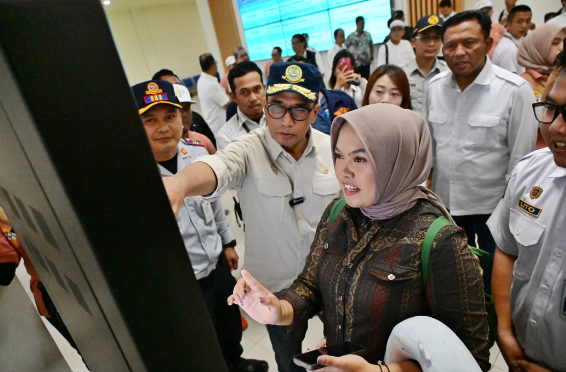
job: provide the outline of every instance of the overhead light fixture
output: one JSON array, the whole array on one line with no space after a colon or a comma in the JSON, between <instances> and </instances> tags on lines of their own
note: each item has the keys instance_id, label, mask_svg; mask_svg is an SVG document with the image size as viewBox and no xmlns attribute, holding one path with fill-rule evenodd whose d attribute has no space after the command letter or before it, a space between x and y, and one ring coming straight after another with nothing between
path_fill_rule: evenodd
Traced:
<instances>
[{"instance_id":1,"label":"overhead light fixture","mask_svg":"<svg viewBox=\"0 0 566 372\"><path fill-rule=\"evenodd\" d=\"M110 0L107 0L103 1L103 4L106 5L110 5L111 1L110 3Z\"/></svg>"}]
</instances>

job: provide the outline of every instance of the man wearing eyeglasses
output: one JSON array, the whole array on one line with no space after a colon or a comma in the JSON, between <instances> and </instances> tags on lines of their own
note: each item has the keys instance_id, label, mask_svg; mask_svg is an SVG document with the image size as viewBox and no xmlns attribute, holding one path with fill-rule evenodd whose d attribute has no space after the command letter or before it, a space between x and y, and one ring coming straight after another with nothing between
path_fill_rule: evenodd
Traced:
<instances>
[{"instance_id":1,"label":"man wearing eyeglasses","mask_svg":"<svg viewBox=\"0 0 566 372\"><path fill-rule=\"evenodd\" d=\"M318 98L322 77L319 71L311 64L284 62L272 64L267 83L266 126L236 139L214 155L202 157L172 177L163 180L175 214L177 214L184 198L195 195L205 195L211 198L219 197L228 189L237 189L246 223L244 260L246 269L273 293L288 287L303 269L317 226L326 207L335 198L340 196L340 186L335 178L329 136L311 128L319 110ZM304 335L293 340L285 340L288 327L267 326L273 347L279 371L305 371L293 364L293 356L302 353L301 342Z\"/></svg>"},{"instance_id":2,"label":"man wearing eyeglasses","mask_svg":"<svg viewBox=\"0 0 566 372\"><path fill-rule=\"evenodd\" d=\"M511 371L564 371L566 367L566 255L565 233L566 219L565 209L566 177L566 52L561 52L557 59L561 72L553 88L543 102L533 104L535 117L539 123L542 135L548 146L524 156L514 170L504 197L488 221L488 225L497 244L493 273L492 291L498 316L498 341L499 347Z\"/></svg>"},{"instance_id":3,"label":"man wearing eyeglasses","mask_svg":"<svg viewBox=\"0 0 566 372\"><path fill-rule=\"evenodd\" d=\"M411 43L415 51L415 58L407 65L403 67L409 81L411 96L411 102L413 110L425 117L425 108L423 108L423 102L429 82L433 77L442 72L449 69L444 61L436 59L442 45L441 35L441 29L444 22L436 15L432 14L423 17L418 21L413 32L413 36Z\"/></svg>"}]
</instances>

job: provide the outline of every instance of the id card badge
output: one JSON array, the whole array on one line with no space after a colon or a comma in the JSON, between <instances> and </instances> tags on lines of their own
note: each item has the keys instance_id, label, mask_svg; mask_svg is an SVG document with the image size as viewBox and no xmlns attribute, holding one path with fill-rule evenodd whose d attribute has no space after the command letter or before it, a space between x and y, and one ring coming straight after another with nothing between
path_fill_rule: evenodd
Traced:
<instances>
[{"instance_id":1,"label":"id card badge","mask_svg":"<svg viewBox=\"0 0 566 372\"><path fill-rule=\"evenodd\" d=\"M566 279L563 283L562 302L562 304L560 308L560 316L562 320L566 321Z\"/></svg>"},{"instance_id":2,"label":"id card badge","mask_svg":"<svg viewBox=\"0 0 566 372\"><path fill-rule=\"evenodd\" d=\"M214 213L211 205L208 201L202 200L201 203L204 213L206 225L210 225L214 218Z\"/></svg>"}]
</instances>

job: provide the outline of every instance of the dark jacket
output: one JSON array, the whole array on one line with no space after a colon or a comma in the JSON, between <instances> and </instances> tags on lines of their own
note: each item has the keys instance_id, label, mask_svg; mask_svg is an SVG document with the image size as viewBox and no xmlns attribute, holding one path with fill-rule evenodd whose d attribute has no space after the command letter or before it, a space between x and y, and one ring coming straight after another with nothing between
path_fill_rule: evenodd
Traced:
<instances>
[{"instance_id":1,"label":"dark jacket","mask_svg":"<svg viewBox=\"0 0 566 372\"><path fill-rule=\"evenodd\" d=\"M334 202L329 205L321 219L303 271L290 287L276 294L278 298L288 300L293 307L294 317L289 337L299 334L306 327L308 319L320 311L324 311L324 332L329 346L347 341L364 346L369 351L366 358L371 364L383 359L387 341L395 325L411 317L422 315L433 317L446 325L462 340L483 370L488 371L490 367L489 356L487 313L485 308L482 275L478 260L468 246L464 230L457 227L445 227L438 234L430 254L428 282L425 288L421 274L421 248L427 229L434 220L442 214L427 201L419 200L413 208L396 217L386 220L372 220L364 216L359 209L345 207L329 228L327 223L330 210Z\"/></svg>"},{"instance_id":2,"label":"dark jacket","mask_svg":"<svg viewBox=\"0 0 566 372\"><path fill-rule=\"evenodd\" d=\"M315 120L315 121L311 127L329 135L332 122L336 116L338 116L346 112L357 109L357 107L352 97L351 97L346 93L340 90L328 90L324 88L320 88L324 96L321 102L321 107Z\"/></svg>"}]
</instances>

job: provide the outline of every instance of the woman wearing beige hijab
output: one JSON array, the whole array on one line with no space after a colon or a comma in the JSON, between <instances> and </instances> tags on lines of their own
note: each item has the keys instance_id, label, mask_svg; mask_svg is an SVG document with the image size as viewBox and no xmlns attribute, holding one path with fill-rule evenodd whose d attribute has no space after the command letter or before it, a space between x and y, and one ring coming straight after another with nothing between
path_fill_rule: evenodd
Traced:
<instances>
[{"instance_id":1,"label":"woman wearing beige hijab","mask_svg":"<svg viewBox=\"0 0 566 372\"><path fill-rule=\"evenodd\" d=\"M540 95L543 91L548 77L552 71L553 64L558 54L563 48L563 43L566 36L566 30L559 26L554 24L544 24L528 34L522 42L517 53L517 60L520 65L526 68L526 72L520 75L532 85L534 91Z\"/></svg>"},{"instance_id":2,"label":"woman wearing beige hijab","mask_svg":"<svg viewBox=\"0 0 566 372\"><path fill-rule=\"evenodd\" d=\"M389 104L374 104L345 114L335 119L331 130L331 142L334 154L336 176L343 189L347 205L329 225L330 211L336 201L332 202L321 219L303 271L290 287L274 295L268 291L245 270L228 300L229 304L238 304L259 323L287 326L289 338L301 335L311 317L320 311L324 312L324 340L318 345L334 345L348 341L367 348L366 359L352 355L336 358L325 356L319 358L318 364L328 366L320 371L421 371L420 365L412 360L383 366L375 365L379 360L383 360L387 341L394 327L406 319L421 315L433 317L448 326L464 343L482 370L489 371L488 329L481 272L478 262L467 245L465 232L461 228L449 226L442 229L436 237L429 261L429 278L425 286L421 273L421 248L426 231L433 221L440 216L451 218L441 201L429 190L419 185L425 181L430 171L432 153L430 133L424 119L414 112Z\"/></svg>"},{"instance_id":3,"label":"woman wearing beige hijab","mask_svg":"<svg viewBox=\"0 0 566 372\"><path fill-rule=\"evenodd\" d=\"M526 68L525 73L519 75L530 83L537 98L537 101L540 101L546 85L553 68L554 61L562 49L566 33L566 29L554 24L544 24L528 34L526 38L522 41L517 54L517 60L520 65ZM536 149L547 147L539 129L537 138Z\"/></svg>"}]
</instances>

